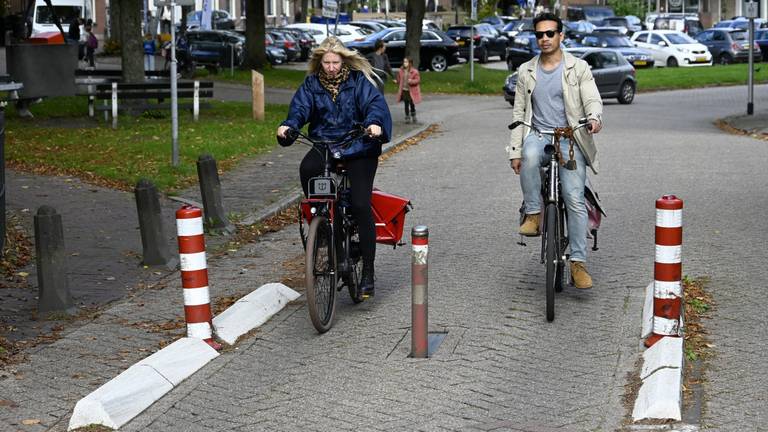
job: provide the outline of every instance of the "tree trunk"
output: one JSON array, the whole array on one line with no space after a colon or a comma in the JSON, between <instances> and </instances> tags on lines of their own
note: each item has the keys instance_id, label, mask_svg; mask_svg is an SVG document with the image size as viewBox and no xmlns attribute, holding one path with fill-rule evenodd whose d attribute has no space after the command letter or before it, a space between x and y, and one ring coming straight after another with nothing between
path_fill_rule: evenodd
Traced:
<instances>
[{"instance_id":1,"label":"tree trunk","mask_svg":"<svg viewBox=\"0 0 768 432\"><path fill-rule=\"evenodd\" d=\"M142 0L116 0L120 2L121 28L122 35L120 42L121 46L122 76L124 82L131 82L136 83L144 81L143 49L142 45L141 28L141 22Z\"/></svg>"},{"instance_id":2,"label":"tree trunk","mask_svg":"<svg viewBox=\"0 0 768 432\"><path fill-rule=\"evenodd\" d=\"M110 25L109 36L112 41L117 42L121 41L121 15L120 0L111 0L109 6L109 15Z\"/></svg>"},{"instance_id":3,"label":"tree trunk","mask_svg":"<svg viewBox=\"0 0 768 432\"><path fill-rule=\"evenodd\" d=\"M246 23L245 27L246 37L246 50L247 58L246 64L250 69L263 71L267 63L265 47L265 29L264 0L251 0L246 2Z\"/></svg>"},{"instance_id":4,"label":"tree trunk","mask_svg":"<svg viewBox=\"0 0 768 432\"><path fill-rule=\"evenodd\" d=\"M425 4L424 0L408 0L406 8L406 48L405 55L413 60L413 66L418 68L420 63L420 40L422 33L422 24L425 13Z\"/></svg>"},{"instance_id":5,"label":"tree trunk","mask_svg":"<svg viewBox=\"0 0 768 432\"><path fill-rule=\"evenodd\" d=\"M305 22L309 12L310 3L309 0L301 0L301 22Z\"/></svg>"}]
</instances>

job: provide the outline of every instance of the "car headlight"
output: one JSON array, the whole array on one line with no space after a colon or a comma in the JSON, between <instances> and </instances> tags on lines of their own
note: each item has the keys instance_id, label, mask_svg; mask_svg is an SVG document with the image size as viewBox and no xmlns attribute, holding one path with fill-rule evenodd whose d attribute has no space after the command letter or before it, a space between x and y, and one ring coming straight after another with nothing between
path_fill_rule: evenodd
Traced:
<instances>
[{"instance_id":1,"label":"car headlight","mask_svg":"<svg viewBox=\"0 0 768 432\"><path fill-rule=\"evenodd\" d=\"M529 42L528 38L515 38L515 44L526 46L530 43Z\"/></svg>"},{"instance_id":2,"label":"car headlight","mask_svg":"<svg viewBox=\"0 0 768 432\"><path fill-rule=\"evenodd\" d=\"M509 75L506 80L506 83L507 87L511 88L515 88L516 86L517 79L518 77L516 73Z\"/></svg>"}]
</instances>

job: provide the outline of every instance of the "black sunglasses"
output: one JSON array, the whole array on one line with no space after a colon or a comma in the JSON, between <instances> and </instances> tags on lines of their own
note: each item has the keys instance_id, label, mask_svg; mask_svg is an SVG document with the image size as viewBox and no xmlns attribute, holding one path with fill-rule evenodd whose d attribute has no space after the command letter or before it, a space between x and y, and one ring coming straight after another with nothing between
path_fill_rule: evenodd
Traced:
<instances>
[{"instance_id":1,"label":"black sunglasses","mask_svg":"<svg viewBox=\"0 0 768 432\"><path fill-rule=\"evenodd\" d=\"M553 38L557 33L559 33L554 30L549 30L545 31L534 31L536 39L540 39L544 37L545 34L548 38Z\"/></svg>"}]
</instances>

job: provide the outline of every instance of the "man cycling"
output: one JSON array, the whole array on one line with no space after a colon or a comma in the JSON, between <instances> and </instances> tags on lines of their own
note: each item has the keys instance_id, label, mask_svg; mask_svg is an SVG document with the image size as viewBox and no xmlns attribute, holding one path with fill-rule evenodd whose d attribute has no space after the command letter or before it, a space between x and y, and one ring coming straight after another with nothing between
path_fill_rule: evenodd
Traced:
<instances>
[{"instance_id":1,"label":"man cycling","mask_svg":"<svg viewBox=\"0 0 768 432\"><path fill-rule=\"evenodd\" d=\"M519 67L513 113L513 121L523 120L532 123L537 129L550 130L577 124L579 119L588 117L592 133L598 133L602 127L602 101L588 64L561 49L563 37L563 24L559 17L551 13L541 13L534 18L533 23L536 37L541 53ZM583 128L575 132L574 158L578 164L575 170L560 169L562 191L568 214L568 232L571 251L570 268L574 286L581 289L592 288L592 279L586 269L587 229L587 214L584 195L587 164L597 174L596 148L592 135ZM540 236L541 194L540 162L545 156L543 150L549 139L530 132L527 127L513 129L507 149L512 169L520 176L524 199L525 218L519 230L520 234L526 236ZM569 140L560 139L563 154L568 154Z\"/></svg>"}]
</instances>

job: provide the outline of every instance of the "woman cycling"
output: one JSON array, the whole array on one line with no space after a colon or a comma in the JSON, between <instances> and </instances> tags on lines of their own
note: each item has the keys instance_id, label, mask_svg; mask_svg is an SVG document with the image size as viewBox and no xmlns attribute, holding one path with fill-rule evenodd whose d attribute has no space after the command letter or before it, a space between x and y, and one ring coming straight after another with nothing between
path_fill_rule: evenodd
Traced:
<instances>
[{"instance_id":1,"label":"woman cycling","mask_svg":"<svg viewBox=\"0 0 768 432\"><path fill-rule=\"evenodd\" d=\"M372 189L382 145L390 140L392 123L388 105L376 86L376 78L369 62L357 52L347 49L336 37L329 37L314 50L309 62L308 75L293 97L287 118L277 130L278 141L282 145L290 145L291 141L285 140L286 132L291 128L299 130L309 122L308 134L315 140L332 141L341 138L355 125L360 124L366 128L368 135L353 142L344 148L332 149L333 158L343 160L351 185L351 209L358 226L363 265L361 285L362 296L369 297L374 295L374 264L376 244L375 228L371 205ZM309 179L322 173L324 168L323 153L311 150L305 156L300 165L300 177L305 196Z\"/></svg>"}]
</instances>

